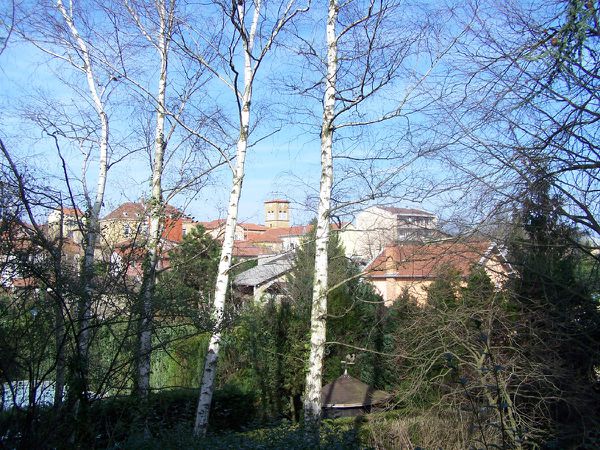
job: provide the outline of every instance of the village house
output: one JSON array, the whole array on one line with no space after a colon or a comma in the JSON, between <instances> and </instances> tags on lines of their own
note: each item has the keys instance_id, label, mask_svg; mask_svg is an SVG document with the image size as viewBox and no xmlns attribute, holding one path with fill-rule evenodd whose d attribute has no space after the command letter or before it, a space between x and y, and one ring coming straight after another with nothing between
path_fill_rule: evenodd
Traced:
<instances>
[{"instance_id":1,"label":"village house","mask_svg":"<svg viewBox=\"0 0 600 450\"><path fill-rule=\"evenodd\" d=\"M391 245L384 248L364 270L364 279L371 283L382 297L387 306L391 305L398 297L406 293L423 305L427 299L427 290L431 283L450 267L458 272L465 279L473 268L478 266L483 268L497 288L501 288L511 275L513 271L504 254L495 243L487 241L479 241L473 242L448 239L443 241L423 243L406 243Z\"/></svg>"},{"instance_id":2,"label":"village house","mask_svg":"<svg viewBox=\"0 0 600 450\"><path fill-rule=\"evenodd\" d=\"M85 215L80 209L63 207L54 209L48 216L47 223L49 236L53 238L57 238L60 236L71 239L75 243L79 244L82 242L83 236L82 230L86 223Z\"/></svg>"},{"instance_id":3,"label":"village house","mask_svg":"<svg viewBox=\"0 0 600 450\"><path fill-rule=\"evenodd\" d=\"M379 254L384 247L398 242L417 241L422 242L449 236L438 229L438 220L435 214L420 209L402 208L380 205L374 205L358 213L356 219L356 225L346 225L341 234L341 239L346 251L346 255L356 260L369 261Z\"/></svg>"},{"instance_id":4,"label":"village house","mask_svg":"<svg viewBox=\"0 0 600 450\"><path fill-rule=\"evenodd\" d=\"M147 254L147 249L142 245L134 241L123 241L116 246L110 257L110 266L112 274L138 284L142 281L144 273L144 265ZM177 247L177 242L167 240L163 239L160 244L156 270L159 272L170 268L170 251Z\"/></svg>"},{"instance_id":5,"label":"village house","mask_svg":"<svg viewBox=\"0 0 600 450\"><path fill-rule=\"evenodd\" d=\"M246 222L237 222L234 237L234 256L240 259L251 259L260 256L274 255L298 246L301 238L309 229L305 226L290 226L290 209L288 200L277 199L264 201L265 225ZM220 241L224 239L225 219L217 219L213 221L184 223L183 231L184 235L191 231L196 226L201 225L212 238Z\"/></svg>"},{"instance_id":6,"label":"village house","mask_svg":"<svg viewBox=\"0 0 600 450\"><path fill-rule=\"evenodd\" d=\"M0 241L0 287L6 291L25 290L39 287L40 282L36 279L42 272L47 279L51 279L53 275L47 272L47 262L51 257L49 246L56 237L52 233L61 231L44 226L36 230L32 225L16 221L10 224L5 224ZM63 236L60 245L55 249L60 249L60 266L64 274L78 274L80 270L80 262L83 257L83 249L81 245L81 238L77 241L70 237ZM44 237L40 236L39 232L43 233Z\"/></svg>"},{"instance_id":7,"label":"village house","mask_svg":"<svg viewBox=\"0 0 600 450\"><path fill-rule=\"evenodd\" d=\"M216 240L222 241L225 233L225 219L216 219L211 221L187 222L183 224L183 236L187 235L194 228L200 225L204 228L206 233ZM234 240L239 241L245 241L252 237L261 235L268 229L263 225L245 222L237 222L234 234Z\"/></svg>"},{"instance_id":8,"label":"village house","mask_svg":"<svg viewBox=\"0 0 600 450\"><path fill-rule=\"evenodd\" d=\"M149 216L148 205L142 202L128 202L121 205L100 220L101 234L104 241L101 243L111 248L124 241L134 240L143 241L147 238L149 223ZM184 223L188 223L192 220L185 216L182 211L170 205L166 205L164 211L165 217L162 238L179 243L183 237L183 229Z\"/></svg>"},{"instance_id":9,"label":"village house","mask_svg":"<svg viewBox=\"0 0 600 450\"><path fill-rule=\"evenodd\" d=\"M248 241L253 243L254 245L268 249L273 253L278 253L295 249L299 246L304 235L305 235L313 228L309 225L269 228L264 233L248 237Z\"/></svg>"}]
</instances>

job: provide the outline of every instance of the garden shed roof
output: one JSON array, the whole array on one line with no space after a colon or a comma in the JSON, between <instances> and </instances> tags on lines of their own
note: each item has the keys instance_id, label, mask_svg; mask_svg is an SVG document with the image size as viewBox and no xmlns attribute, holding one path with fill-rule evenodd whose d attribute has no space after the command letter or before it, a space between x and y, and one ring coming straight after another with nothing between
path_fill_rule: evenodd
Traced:
<instances>
[{"instance_id":1,"label":"garden shed roof","mask_svg":"<svg viewBox=\"0 0 600 450\"><path fill-rule=\"evenodd\" d=\"M389 398L389 394L384 391L376 390L359 380L348 375L344 374L322 388L321 394L322 398L322 403L324 408L343 408L369 406L384 402Z\"/></svg>"}]
</instances>

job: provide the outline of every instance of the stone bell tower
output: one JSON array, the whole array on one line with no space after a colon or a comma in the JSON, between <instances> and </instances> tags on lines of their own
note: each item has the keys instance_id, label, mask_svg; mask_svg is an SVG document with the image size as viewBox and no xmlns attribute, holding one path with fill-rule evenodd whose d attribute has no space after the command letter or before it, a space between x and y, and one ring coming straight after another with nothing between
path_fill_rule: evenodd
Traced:
<instances>
[{"instance_id":1,"label":"stone bell tower","mask_svg":"<svg viewBox=\"0 0 600 450\"><path fill-rule=\"evenodd\" d=\"M286 228L290 226L289 205L289 201L278 199L273 200L264 201L265 209L265 226L268 228Z\"/></svg>"}]
</instances>

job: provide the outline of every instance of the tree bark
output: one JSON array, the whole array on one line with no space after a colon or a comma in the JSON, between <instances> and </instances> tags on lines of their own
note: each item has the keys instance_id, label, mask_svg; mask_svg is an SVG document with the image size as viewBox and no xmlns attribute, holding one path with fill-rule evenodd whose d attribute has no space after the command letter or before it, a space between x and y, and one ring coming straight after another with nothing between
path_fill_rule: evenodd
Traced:
<instances>
[{"instance_id":1,"label":"tree bark","mask_svg":"<svg viewBox=\"0 0 600 450\"><path fill-rule=\"evenodd\" d=\"M248 41L245 43L244 54L244 89L240 104L241 108L239 114L240 130L236 148L236 165L233 173L232 186L230 193L223 243L215 288L213 307L213 331L206 354L201 387L198 403L194 428L194 436L204 436L207 430L211 403L214 390L214 385L221 339L221 331L228 283L232 257L239 202L243 183L245 159L247 150L251 107L253 75L252 60L251 54L256 28L256 24L260 15L260 0L255 7L253 23ZM243 3L238 3L237 10L240 24L244 24L244 8Z\"/></svg>"},{"instance_id":2,"label":"tree bark","mask_svg":"<svg viewBox=\"0 0 600 450\"><path fill-rule=\"evenodd\" d=\"M321 134L321 171L319 200L316 235L316 245L311 325L310 353L304 400L304 411L307 424L317 425L320 421L322 404L321 399L323 360L326 337L326 325L328 282L328 246L330 230L329 218L331 205L331 194L333 179L333 168L332 149L334 126L335 102L337 67L337 39L335 27L337 19L338 7L337 0L329 0L326 35L327 41L327 75L325 81L325 93L323 103L323 114Z\"/></svg>"},{"instance_id":3,"label":"tree bark","mask_svg":"<svg viewBox=\"0 0 600 450\"><path fill-rule=\"evenodd\" d=\"M89 324L91 316L92 290L94 271L94 252L99 233L99 219L104 198L108 166L109 121L104 104L97 90L97 81L93 69L87 44L82 38L75 24L72 16L67 12L62 0L57 0L57 7L66 23L72 36L76 43L83 63L83 68L92 100L101 125L101 134L99 144L99 164L95 198L93 204L88 205L88 222L86 226L86 233L83 264L81 275L81 298L78 308L79 331L77 338L77 348L79 360L78 368L79 372L79 384L78 389L84 389L83 394L78 392L77 395L86 395L87 387L89 336Z\"/></svg>"},{"instance_id":4,"label":"tree bark","mask_svg":"<svg viewBox=\"0 0 600 450\"><path fill-rule=\"evenodd\" d=\"M139 345L137 363L137 393L142 399L147 397L150 387L153 310L154 297L156 282L156 270L160 253L160 243L164 211L162 185L162 177L164 166L164 154L166 145L164 132L166 111L166 94L168 63L168 52L173 10L168 8L162 0L158 5L160 21L157 49L159 53L161 61L158 86L154 157L152 179L152 193L149 206L149 234L146 247L147 251L148 265L144 278L141 296L142 300L139 331Z\"/></svg>"}]
</instances>

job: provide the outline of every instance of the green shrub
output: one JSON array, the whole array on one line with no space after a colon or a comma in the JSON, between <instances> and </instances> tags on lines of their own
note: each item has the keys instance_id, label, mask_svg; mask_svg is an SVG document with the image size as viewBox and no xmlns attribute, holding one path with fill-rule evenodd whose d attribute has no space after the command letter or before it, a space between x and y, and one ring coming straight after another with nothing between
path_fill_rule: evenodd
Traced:
<instances>
[{"instance_id":1,"label":"green shrub","mask_svg":"<svg viewBox=\"0 0 600 450\"><path fill-rule=\"evenodd\" d=\"M21 448L25 445L24 438L29 442L36 442L35 448L60 448L72 438L74 429L80 426L85 427L85 435L90 442L80 442L81 448L116 448L127 447L133 442L140 442L150 437L154 439L168 436L168 440L172 440L179 435L190 435L193 427L199 391L192 389L173 389L151 393L145 403L140 402L138 398L127 396L103 399L91 404L84 424L79 425L73 416L65 414L58 414L50 408L39 410L37 415L33 418L24 411L3 412L0 416L0 428L3 444L10 448ZM251 392L245 392L235 387L228 386L215 392L211 412L211 433L227 430L244 430L254 423L257 413L255 395ZM147 421L142 421L141 417L147 417Z\"/></svg>"}]
</instances>

